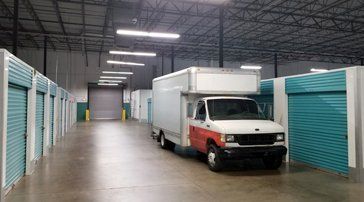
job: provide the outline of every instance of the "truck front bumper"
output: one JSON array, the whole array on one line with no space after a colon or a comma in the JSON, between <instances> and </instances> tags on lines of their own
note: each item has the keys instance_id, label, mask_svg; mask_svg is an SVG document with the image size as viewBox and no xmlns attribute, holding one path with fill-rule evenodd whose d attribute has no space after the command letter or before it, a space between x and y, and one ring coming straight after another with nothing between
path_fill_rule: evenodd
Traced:
<instances>
[{"instance_id":1,"label":"truck front bumper","mask_svg":"<svg viewBox=\"0 0 364 202\"><path fill-rule=\"evenodd\" d=\"M273 156L281 156L286 155L288 149L284 146L268 146L266 147L243 147L223 148L219 148L219 155L221 159L225 159L238 160L246 158L259 158Z\"/></svg>"}]
</instances>

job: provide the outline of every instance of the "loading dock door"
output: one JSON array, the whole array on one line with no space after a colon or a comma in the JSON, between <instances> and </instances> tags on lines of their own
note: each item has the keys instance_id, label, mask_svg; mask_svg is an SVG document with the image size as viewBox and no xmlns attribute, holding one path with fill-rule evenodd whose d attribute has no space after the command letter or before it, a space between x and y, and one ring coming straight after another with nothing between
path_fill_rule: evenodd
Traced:
<instances>
[{"instance_id":1,"label":"loading dock door","mask_svg":"<svg viewBox=\"0 0 364 202\"><path fill-rule=\"evenodd\" d=\"M40 92L37 92L36 97L36 119L35 138L35 159L38 159L43 153L43 148L44 128L44 94Z\"/></svg>"},{"instance_id":2,"label":"loading dock door","mask_svg":"<svg viewBox=\"0 0 364 202\"><path fill-rule=\"evenodd\" d=\"M6 163L6 173L5 188L9 187L25 174L26 162L26 145L27 123L27 89L23 88L13 85L9 84L8 93L8 111L7 118L8 116L7 128Z\"/></svg>"},{"instance_id":3,"label":"loading dock door","mask_svg":"<svg viewBox=\"0 0 364 202\"><path fill-rule=\"evenodd\" d=\"M122 103L122 89L120 88L104 87L90 87L89 91L90 113L90 118L94 120L97 119L121 119Z\"/></svg>"}]
</instances>

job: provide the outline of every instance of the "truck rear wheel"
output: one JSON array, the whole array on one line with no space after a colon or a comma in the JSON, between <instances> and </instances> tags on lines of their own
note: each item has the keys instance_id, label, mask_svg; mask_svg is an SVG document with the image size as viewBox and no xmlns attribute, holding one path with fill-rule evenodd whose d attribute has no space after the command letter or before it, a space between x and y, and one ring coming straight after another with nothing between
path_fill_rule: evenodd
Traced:
<instances>
[{"instance_id":1,"label":"truck rear wheel","mask_svg":"<svg viewBox=\"0 0 364 202\"><path fill-rule=\"evenodd\" d=\"M172 142L166 139L164 134L162 133L161 132L160 139L160 146L164 149L170 150L174 150L175 146L176 145Z\"/></svg>"},{"instance_id":2,"label":"truck rear wheel","mask_svg":"<svg viewBox=\"0 0 364 202\"><path fill-rule=\"evenodd\" d=\"M216 172L221 171L223 168L223 163L220 158L219 155L218 150L216 146L212 144L208 148L207 159L207 163L210 170Z\"/></svg>"},{"instance_id":3,"label":"truck rear wheel","mask_svg":"<svg viewBox=\"0 0 364 202\"><path fill-rule=\"evenodd\" d=\"M282 162L282 156L274 156L270 157L267 157L263 158L263 162L266 168L272 170L277 169L281 166Z\"/></svg>"}]
</instances>

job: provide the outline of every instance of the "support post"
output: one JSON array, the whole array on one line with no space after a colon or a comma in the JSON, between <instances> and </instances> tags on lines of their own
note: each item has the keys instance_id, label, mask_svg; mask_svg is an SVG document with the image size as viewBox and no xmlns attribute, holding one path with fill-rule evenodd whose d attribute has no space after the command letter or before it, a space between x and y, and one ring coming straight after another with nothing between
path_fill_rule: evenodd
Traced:
<instances>
[{"instance_id":1,"label":"support post","mask_svg":"<svg viewBox=\"0 0 364 202\"><path fill-rule=\"evenodd\" d=\"M14 4L13 21L13 45L13 49L12 54L16 56L17 56L18 37L18 21L19 13L18 15L19 7L19 0L14 0Z\"/></svg>"},{"instance_id":2,"label":"support post","mask_svg":"<svg viewBox=\"0 0 364 202\"><path fill-rule=\"evenodd\" d=\"M171 51L171 73L175 72L174 71L174 46L172 46Z\"/></svg>"},{"instance_id":3,"label":"support post","mask_svg":"<svg viewBox=\"0 0 364 202\"><path fill-rule=\"evenodd\" d=\"M274 77L277 78L278 76L278 57L276 52L274 55Z\"/></svg>"},{"instance_id":4,"label":"support post","mask_svg":"<svg viewBox=\"0 0 364 202\"><path fill-rule=\"evenodd\" d=\"M47 76L47 36L45 36L44 39L44 48L43 63L43 72L44 76Z\"/></svg>"},{"instance_id":5,"label":"support post","mask_svg":"<svg viewBox=\"0 0 364 202\"><path fill-rule=\"evenodd\" d=\"M223 46L224 30L223 24L224 22L224 9L225 8L221 7L219 9L219 67L222 68L223 68L224 64L223 51Z\"/></svg>"}]
</instances>

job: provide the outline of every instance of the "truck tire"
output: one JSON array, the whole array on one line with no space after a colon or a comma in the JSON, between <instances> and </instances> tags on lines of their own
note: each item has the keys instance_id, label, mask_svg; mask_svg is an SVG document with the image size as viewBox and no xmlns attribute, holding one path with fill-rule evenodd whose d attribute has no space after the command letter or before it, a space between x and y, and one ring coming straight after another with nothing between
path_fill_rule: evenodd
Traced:
<instances>
[{"instance_id":1,"label":"truck tire","mask_svg":"<svg viewBox=\"0 0 364 202\"><path fill-rule=\"evenodd\" d=\"M218 172L222 170L223 168L223 163L220 158L218 152L217 146L213 145L215 144L210 144L212 145L209 145L207 155L207 163L210 170L214 172Z\"/></svg>"},{"instance_id":2,"label":"truck tire","mask_svg":"<svg viewBox=\"0 0 364 202\"><path fill-rule=\"evenodd\" d=\"M172 150L173 151L175 147L175 144L172 142L166 139L164 133L161 133L160 138L160 144L161 148L168 150Z\"/></svg>"},{"instance_id":3,"label":"truck tire","mask_svg":"<svg viewBox=\"0 0 364 202\"><path fill-rule=\"evenodd\" d=\"M263 162L266 168L270 170L274 170L279 168L281 166L282 162L282 156L271 156L273 157L269 157L263 158Z\"/></svg>"}]
</instances>

